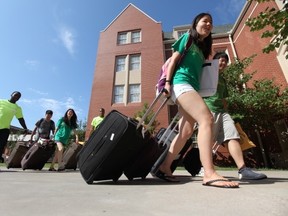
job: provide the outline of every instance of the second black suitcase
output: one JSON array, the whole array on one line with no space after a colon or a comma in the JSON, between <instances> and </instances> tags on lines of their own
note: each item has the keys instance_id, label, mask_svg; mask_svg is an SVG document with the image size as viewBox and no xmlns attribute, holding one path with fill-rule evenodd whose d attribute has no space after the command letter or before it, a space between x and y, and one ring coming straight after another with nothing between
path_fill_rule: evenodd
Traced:
<instances>
[{"instance_id":1,"label":"second black suitcase","mask_svg":"<svg viewBox=\"0 0 288 216\"><path fill-rule=\"evenodd\" d=\"M168 135L164 135L164 138L161 138L164 140L166 148L165 147L165 151L163 151L163 153L155 163L152 168L151 170L151 174L154 175L156 174L161 164L162 164L166 157L170 147L172 141L177 134L177 132L173 131L170 130L172 129L160 129L156 137L161 137L165 130L167 130L166 133ZM182 160L188 149L191 147L192 141L191 139L188 139L186 143L180 152L174 160L171 165L171 171L174 172L177 167ZM169 136L169 138L168 138L165 136Z\"/></svg>"},{"instance_id":2,"label":"second black suitcase","mask_svg":"<svg viewBox=\"0 0 288 216\"><path fill-rule=\"evenodd\" d=\"M150 136L146 135L148 136L144 141L144 146L142 150L137 155L136 154L134 159L129 166L124 171L125 176L130 180L132 180L139 177L143 179L147 178L146 177L149 173L150 172L153 165L158 159L165 149L165 147L160 144L159 145L157 141L151 134Z\"/></svg>"},{"instance_id":3,"label":"second black suitcase","mask_svg":"<svg viewBox=\"0 0 288 216\"><path fill-rule=\"evenodd\" d=\"M90 137L83 147L79 155L78 163L80 172L86 183L91 184L97 180L110 180L117 181L120 177L125 169L131 162L134 157L143 147L144 143L141 131L141 127L137 129L137 122L130 119L126 116L115 110L113 110L107 115Z\"/></svg>"},{"instance_id":4,"label":"second black suitcase","mask_svg":"<svg viewBox=\"0 0 288 216\"><path fill-rule=\"evenodd\" d=\"M24 156L21 162L21 166L23 170L30 169L41 170L44 166L48 159L52 157L52 156L55 151L55 142L51 140L40 140L32 146L27 152Z\"/></svg>"},{"instance_id":5,"label":"second black suitcase","mask_svg":"<svg viewBox=\"0 0 288 216\"><path fill-rule=\"evenodd\" d=\"M72 169L76 170L77 168L77 154L79 153L83 146L82 144L78 144L74 142L73 142L65 151L63 155L63 159L61 163L60 164L58 169Z\"/></svg>"}]
</instances>

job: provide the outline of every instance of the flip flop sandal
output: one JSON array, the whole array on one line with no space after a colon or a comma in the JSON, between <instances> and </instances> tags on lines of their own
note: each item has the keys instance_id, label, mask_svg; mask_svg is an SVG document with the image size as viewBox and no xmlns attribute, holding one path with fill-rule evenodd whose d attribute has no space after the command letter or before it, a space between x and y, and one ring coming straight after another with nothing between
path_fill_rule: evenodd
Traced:
<instances>
[{"instance_id":1,"label":"flip flop sandal","mask_svg":"<svg viewBox=\"0 0 288 216\"><path fill-rule=\"evenodd\" d=\"M168 182L172 182L176 183L181 181L177 180L174 176L169 176L167 175L163 172L159 170L155 173L156 178L157 176L158 178Z\"/></svg>"},{"instance_id":2,"label":"flip flop sandal","mask_svg":"<svg viewBox=\"0 0 288 216\"><path fill-rule=\"evenodd\" d=\"M216 185L212 183L224 181L225 182L230 182L230 180L226 179L214 179L216 180L211 180L207 182L202 184L204 186L218 187L221 188L239 188L239 186L237 185L232 186L230 185Z\"/></svg>"}]
</instances>

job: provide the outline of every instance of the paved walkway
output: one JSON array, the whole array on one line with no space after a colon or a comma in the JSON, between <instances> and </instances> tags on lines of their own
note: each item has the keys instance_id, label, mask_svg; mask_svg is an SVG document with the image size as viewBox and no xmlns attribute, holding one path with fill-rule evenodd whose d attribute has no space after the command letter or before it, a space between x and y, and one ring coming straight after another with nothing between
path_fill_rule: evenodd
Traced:
<instances>
[{"instance_id":1,"label":"paved walkway","mask_svg":"<svg viewBox=\"0 0 288 216\"><path fill-rule=\"evenodd\" d=\"M175 171L181 180L181 183L167 183L155 178L148 176L146 180L138 180L130 181L123 175L117 183L109 181L101 182L96 182L92 185L87 185L78 171L68 171L59 173L55 172L50 172L46 169L39 171L33 171L17 169L10 169L8 170L4 167L0 167L0 181L1 185L0 200L0 207L1 215L6 216L89 216L171 216L191 216L195 215L206 216L232 216L267 216L288 216L288 171L265 171L269 178L265 180L250 182L240 182L240 189L226 189L202 186L202 181L201 177L190 177L186 171ZM224 176L237 180L237 172L236 171L218 171Z\"/></svg>"}]
</instances>

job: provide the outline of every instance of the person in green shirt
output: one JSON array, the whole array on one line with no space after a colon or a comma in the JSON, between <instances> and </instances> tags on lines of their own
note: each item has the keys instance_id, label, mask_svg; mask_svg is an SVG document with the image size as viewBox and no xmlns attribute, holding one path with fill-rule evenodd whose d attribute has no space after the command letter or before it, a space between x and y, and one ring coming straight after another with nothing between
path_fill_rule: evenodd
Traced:
<instances>
[{"instance_id":1,"label":"person in green shirt","mask_svg":"<svg viewBox=\"0 0 288 216\"><path fill-rule=\"evenodd\" d=\"M178 105L179 112L182 116L183 121L178 133L172 143L165 159L155 174L155 176L169 182L176 182L178 181L172 173L170 168L173 161L183 147L187 140L182 135L182 130L186 123L189 126L194 125L195 121L199 123L198 144L201 161L204 168L203 185L208 186L215 186L225 188L235 188L239 187L237 182L234 182L224 177L217 173L214 166L211 152L212 142L212 130L213 120L212 115L198 91L200 86L200 79L202 72L202 68L204 61L210 56L212 49L212 30L213 26L212 17L209 13L200 13L193 19L190 32L183 35L172 45L174 51L171 57L171 60L167 68L167 73L165 85L165 96L168 97L170 96L174 103ZM192 44L185 56L178 65L178 62L185 49L189 37L192 37Z\"/></svg>"},{"instance_id":2,"label":"person in green shirt","mask_svg":"<svg viewBox=\"0 0 288 216\"><path fill-rule=\"evenodd\" d=\"M226 83L222 73L227 66L229 60L228 55L224 52L219 52L214 55L213 59L219 59L219 79L217 88L217 92L212 96L203 99L210 110L213 116L214 121L212 133L213 140L220 144L226 143L224 144L228 146L228 149L238 168L239 179L246 180L258 180L268 178L265 174L253 172L250 168L246 167L243 157L243 153L240 146L239 139L240 137L238 132L230 115L227 113L228 107L226 99L228 97L228 93ZM174 139L171 144L176 143L181 146L185 144L187 140L191 137L193 133L193 129L194 125L192 125L187 121L182 117L179 121L180 129L178 137L181 137L181 139L176 139L177 135ZM211 182L210 186L220 187L214 183L217 182ZM210 146L210 153L212 150L212 146ZM205 166L204 171L205 173Z\"/></svg>"},{"instance_id":3,"label":"person in green shirt","mask_svg":"<svg viewBox=\"0 0 288 216\"><path fill-rule=\"evenodd\" d=\"M21 94L19 91L15 91L11 94L11 98L9 100L5 99L0 99L0 157L2 157L2 154L4 149L7 144L7 142L10 132L10 128L11 120L12 122L14 116L17 118L20 124L23 128L25 130L24 133L27 133L27 127L23 116L22 109L18 104L17 106L16 102L21 98Z\"/></svg>"},{"instance_id":4,"label":"person in green shirt","mask_svg":"<svg viewBox=\"0 0 288 216\"><path fill-rule=\"evenodd\" d=\"M78 136L76 132L76 128L78 127L77 122L77 116L74 110L70 108L65 113L64 117L60 118L57 123L56 126L55 134L54 139L57 145L56 152L55 150L55 155L49 169L49 171L56 171L54 167L54 165L58 160L58 166L61 162L63 157L64 146L68 145L69 138L72 132L74 132L75 138L75 142L78 143ZM62 171L65 169L59 169L58 167L58 171Z\"/></svg>"},{"instance_id":5,"label":"person in green shirt","mask_svg":"<svg viewBox=\"0 0 288 216\"><path fill-rule=\"evenodd\" d=\"M99 111L99 116L94 117L91 123L92 129L90 133L90 137L91 135L96 128L103 120L105 116L105 110L104 108L100 108Z\"/></svg>"},{"instance_id":6,"label":"person in green shirt","mask_svg":"<svg viewBox=\"0 0 288 216\"><path fill-rule=\"evenodd\" d=\"M217 88L217 92L212 96L204 98L205 103L211 111L213 115L214 121L213 133L214 141L218 144L223 144L227 147L230 154L234 160L237 166L238 170L239 179L248 180L258 180L267 178L266 174L260 173L256 173L246 166L243 158L243 154L240 145L239 141L240 137L233 120L228 111L228 106L226 98L229 96L225 80L222 73L225 69L229 61L228 55L224 52L219 52L214 55L213 59L219 59L219 79Z\"/></svg>"}]
</instances>

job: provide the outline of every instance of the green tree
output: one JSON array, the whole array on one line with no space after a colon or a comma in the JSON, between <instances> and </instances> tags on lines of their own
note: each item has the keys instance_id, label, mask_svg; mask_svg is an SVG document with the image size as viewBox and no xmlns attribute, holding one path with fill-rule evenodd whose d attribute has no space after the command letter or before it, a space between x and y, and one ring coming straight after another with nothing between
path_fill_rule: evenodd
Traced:
<instances>
[{"instance_id":1,"label":"green tree","mask_svg":"<svg viewBox=\"0 0 288 216\"><path fill-rule=\"evenodd\" d=\"M76 128L76 132L78 135L79 142L80 141L84 141L85 139L85 135L87 123L87 120L80 120L78 126L77 130ZM75 135L72 133L69 138L69 139L68 143L71 144L73 142L75 142Z\"/></svg>"},{"instance_id":2,"label":"green tree","mask_svg":"<svg viewBox=\"0 0 288 216\"><path fill-rule=\"evenodd\" d=\"M260 80L252 80L254 72L250 74L244 72L245 68L247 68L255 56L252 56L243 60L239 60L232 64L225 70L224 75L227 83L229 94L228 103L229 101L229 111L232 115L235 118L247 129L253 130L257 129L262 131L265 130L273 130L273 123L277 120L285 118L288 114L288 87L281 91L281 86L276 85L273 80L264 79Z\"/></svg>"},{"instance_id":3,"label":"green tree","mask_svg":"<svg viewBox=\"0 0 288 216\"><path fill-rule=\"evenodd\" d=\"M263 11L256 17L250 18L247 20L246 25L250 27L250 29L252 32L261 30L265 29L265 30L261 35L262 38L270 38L274 37L270 44L267 45L263 50L264 53L268 53L280 47L281 44L288 45L288 0L282 2L284 3L284 7L283 8L279 10L278 8L270 8L268 7ZM256 1L260 3L261 3L272 1L276 1L274 0L247 0L250 1ZM288 52L286 55L286 59L288 59ZM267 30L266 27L270 27Z\"/></svg>"},{"instance_id":4,"label":"green tree","mask_svg":"<svg viewBox=\"0 0 288 216\"><path fill-rule=\"evenodd\" d=\"M76 131L77 132L79 141L84 141L85 139L85 135L87 124L87 120L82 121L81 119L79 122L79 123L78 127Z\"/></svg>"},{"instance_id":5,"label":"green tree","mask_svg":"<svg viewBox=\"0 0 288 216\"><path fill-rule=\"evenodd\" d=\"M149 107L148 103L144 103L143 108L141 110L134 114L134 118L136 119L138 118L142 118L148 109ZM154 120L151 126L148 128L146 129L152 134L153 134L156 128L159 124L160 123L156 120ZM143 125L148 125L154 114L155 114L154 111L151 111L148 115L146 119L145 119L143 123L145 124Z\"/></svg>"}]
</instances>

